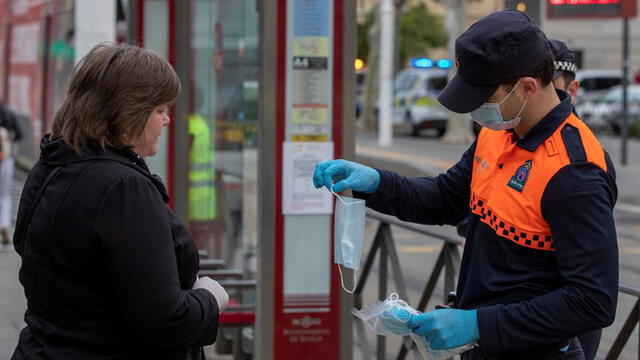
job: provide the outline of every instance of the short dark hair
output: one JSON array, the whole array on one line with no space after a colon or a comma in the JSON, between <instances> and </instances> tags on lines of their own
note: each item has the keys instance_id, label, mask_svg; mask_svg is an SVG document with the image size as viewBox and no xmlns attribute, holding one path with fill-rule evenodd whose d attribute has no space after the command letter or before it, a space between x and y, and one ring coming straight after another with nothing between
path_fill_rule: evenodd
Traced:
<instances>
[{"instance_id":1,"label":"short dark hair","mask_svg":"<svg viewBox=\"0 0 640 360\"><path fill-rule=\"evenodd\" d=\"M70 80L68 93L55 116L51 135L53 139L61 137L67 145L80 155L84 146L91 145L104 149L108 145L123 148L131 148L131 140L143 132L149 115L157 106L174 103L181 90L181 85L178 77L171 65L163 58L149 50L127 44L102 43L94 47L76 66Z\"/></svg>"},{"instance_id":2,"label":"short dark hair","mask_svg":"<svg viewBox=\"0 0 640 360\"><path fill-rule=\"evenodd\" d=\"M521 74L514 77L503 82L503 85L515 85L520 78L527 77L531 77L539 80L544 87L548 86L552 82L555 69L554 58L550 53L542 62L537 65L530 71Z\"/></svg>"},{"instance_id":3,"label":"short dark hair","mask_svg":"<svg viewBox=\"0 0 640 360\"><path fill-rule=\"evenodd\" d=\"M564 71L561 76L564 78L565 83L567 86L576 79L576 74L571 72Z\"/></svg>"}]
</instances>

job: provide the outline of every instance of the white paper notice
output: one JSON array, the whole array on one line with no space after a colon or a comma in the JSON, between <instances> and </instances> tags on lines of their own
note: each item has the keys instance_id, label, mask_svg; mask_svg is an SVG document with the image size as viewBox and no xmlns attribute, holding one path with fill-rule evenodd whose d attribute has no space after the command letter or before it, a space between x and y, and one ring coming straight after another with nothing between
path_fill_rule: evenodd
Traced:
<instances>
[{"instance_id":1,"label":"white paper notice","mask_svg":"<svg viewBox=\"0 0 640 360\"><path fill-rule=\"evenodd\" d=\"M333 157L333 142L284 142L283 147L283 212L285 215L304 214L332 214L333 211L332 194L324 188L320 189L316 189L313 184L312 178L315 166L319 162L331 160Z\"/></svg>"}]
</instances>

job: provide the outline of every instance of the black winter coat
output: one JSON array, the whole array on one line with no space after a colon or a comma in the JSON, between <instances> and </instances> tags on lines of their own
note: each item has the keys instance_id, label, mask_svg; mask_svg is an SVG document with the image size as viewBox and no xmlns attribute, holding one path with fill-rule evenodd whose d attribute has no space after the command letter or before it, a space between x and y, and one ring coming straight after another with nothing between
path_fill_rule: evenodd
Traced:
<instances>
[{"instance_id":1,"label":"black winter coat","mask_svg":"<svg viewBox=\"0 0 640 360\"><path fill-rule=\"evenodd\" d=\"M205 289L191 290L198 270L199 257L194 241L167 206L168 197L162 182L150 173L143 160L132 151L109 148L105 151L86 148L81 158L60 140L50 141L46 135L41 144L41 157L29 175L21 197L14 239L15 248L23 260L19 275L28 303L25 319L27 326L20 334L20 339L12 359L199 359L201 346L214 343L216 337L219 313L215 298Z\"/></svg>"}]
</instances>

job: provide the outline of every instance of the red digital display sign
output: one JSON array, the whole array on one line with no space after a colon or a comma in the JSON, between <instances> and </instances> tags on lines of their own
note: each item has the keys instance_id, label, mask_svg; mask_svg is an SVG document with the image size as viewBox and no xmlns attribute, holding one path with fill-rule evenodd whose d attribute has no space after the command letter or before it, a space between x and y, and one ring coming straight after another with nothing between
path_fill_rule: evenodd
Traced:
<instances>
[{"instance_id":1,"label":"red digital display sign","mask_svg":"<svg viewBox=\"0 0 640 360\"><path fill-rule=\"evenodd\" d=\"M637 13L637 0L548 0L547 7L548 18L586 18L609 17L635 17Z\"/></svg>"}]
</instances>

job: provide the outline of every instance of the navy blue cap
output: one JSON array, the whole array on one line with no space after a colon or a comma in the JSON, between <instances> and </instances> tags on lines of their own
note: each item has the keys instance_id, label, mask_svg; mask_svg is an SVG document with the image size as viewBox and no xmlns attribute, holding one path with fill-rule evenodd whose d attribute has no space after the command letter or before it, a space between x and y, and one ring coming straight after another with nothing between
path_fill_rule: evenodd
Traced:
<instances>
[{"instance_id":1,"label":"navy blue cap","mask_svg":"<svg viewBox=\"0 0 640 360\"><path fill-rule=\"evenodd\" d=\"M577 70L576 60L574 52L567 47L565 43L559 40L553 39L549 39L549 45L553 54L554 58L555 71L553 76L554 80L565 72L576 74Z\"/></svg>"},{"instance_id":2,"label":"navy blue cap","mask_svg":"<svg viewBox=\"0 0 640 360\"><path fill-rule=\"evenodd\" d=\"M461 113L468 113L478 108L489 99L502 83L532 70L551 55L545 34L540 29L531 18L522 12L510 10L506 10L493 13L475 23L456 40L455 45L457 72L438 97L443 106L454 112Z\"/></svg>"}]
</instances>

